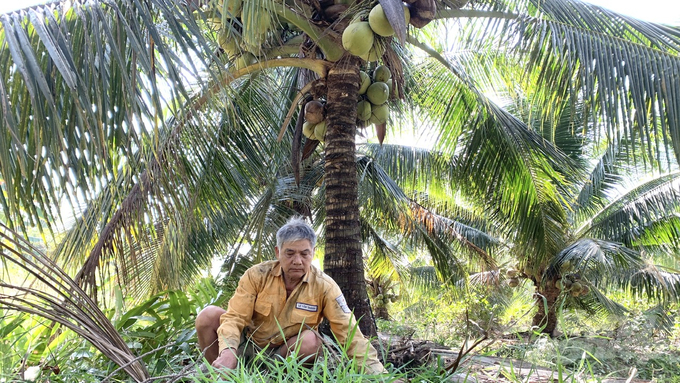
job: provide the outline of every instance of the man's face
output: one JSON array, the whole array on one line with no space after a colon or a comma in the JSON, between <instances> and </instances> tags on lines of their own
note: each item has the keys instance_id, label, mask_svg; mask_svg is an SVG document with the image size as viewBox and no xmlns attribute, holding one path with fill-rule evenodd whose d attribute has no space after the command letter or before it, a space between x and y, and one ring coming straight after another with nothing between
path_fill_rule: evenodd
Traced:
<instances>
[{"instance_id":1,"label":"man's face","mask_svg":"<svg viewBox=\"0 0 680 383\"><path fill-rule=\"evenodd\" d=\"M301 278L309 271L312 260L313 259L314 251L309 240L299 240L282 244L281 250L277 246L275 249L276 256L280 263L286 280L291 281L296 281Z\"/></svg>"}]
</instances>

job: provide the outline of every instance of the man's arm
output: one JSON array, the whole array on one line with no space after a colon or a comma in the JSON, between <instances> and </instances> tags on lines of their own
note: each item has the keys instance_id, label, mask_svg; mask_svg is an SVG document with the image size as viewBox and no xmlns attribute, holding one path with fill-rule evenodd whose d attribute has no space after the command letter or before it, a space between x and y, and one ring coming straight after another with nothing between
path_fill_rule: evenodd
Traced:
<instances>
[{"instance_id":1,"label":"man's arm","mask_svg":"<svg viewBox=\"0 0 680 383\"><path fill-rule=\"evenodd\" d=\"M347 348L348 355L359 360L367 371L371 373L380 373L387 372L383 365L378 359L376 350L364 336L358 327L356 320L349 308L341 291L337 285L333 282L331 287L326 293L324 300L324 304L323 315L330 323L331 330L341 344L346 344L349 333L354 332L351 341Z\"/></svg>"},{"instance_id":2,"label":"man's arm","mask_svg":"<svg viewBox=\"0 0 680 383\"><path fill-rule=\"evenodd\" d=\"M241 278L234 294L229 301L227 311L220 318L220 325L217 332L219 347L219 355L213 364L217 367L222 367L235 368L235 365L231 367L232 362L226 363L226 358L230 360L233 354L235 362L235 352L238 348L240 343L242 331L252 318L254 305L257 295L257 291L259 284L253 280L252 274L249 269Z\"/></svg>"}]
</instances>

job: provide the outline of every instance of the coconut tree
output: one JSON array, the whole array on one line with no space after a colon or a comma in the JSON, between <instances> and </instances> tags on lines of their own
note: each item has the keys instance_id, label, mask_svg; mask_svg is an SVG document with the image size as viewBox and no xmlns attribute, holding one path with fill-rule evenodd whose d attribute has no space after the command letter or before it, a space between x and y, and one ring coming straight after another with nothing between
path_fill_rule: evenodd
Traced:
<instances>
[{"instance_id":1,"label":"coconut tree","mask_svg":"<svg viewBox=\"0 0 680 383\"><path fill-rule=\"evenodd\" d=\"M387 66L392 77L372 93L387 93L398 112L413 110L443 133L439 140L453 149L463 127L478 132L477 140L491 139L499 149L519 148L502 167L525 162L525 168L550 179L559 178L563 155L518 118L491 102L454 56L445 53L440 41L432 37L432 19L466 21L461 35L471 49L497 52L500 48L527 65L528 78L544 91L539 99L553 118L559 113L556 100L583 97L589 118L607 120L602 136L616 136L619 124L628 127L621 134L650 151L658 145L678 151L676 81L678 36L675 30L618 16L600 8L573 1L532 1L460 2L420 0L408 4L409 28L402 1L382 0L380 22L371 22L377 2L350 3L265 1L181 2L155 0L103 2L55 2L2 16L3 70L0 92L2 120L7 129L2 138L3 213L15 230L38 224L48 233L57 225L70 226L62 205L77 212L78 224L60 245L58 254L78 269L78 282L91 289L97 287L97 270L120 271L124 281L136 281L141 290L149 280L160 285L185 282L218 250L216 236L237 238L271 171L281 168L270 165L281 151L291 153L290 167L298 182L302 159L315 150L323 150L325 194L325 270L339 282L367 334L373 334L363 280L355 143L357 130L372 125L381 141L386 131L385 108L361 120L357 107L364 82L359 70ZM322 100L325 128L302 140L306 103ZM511 193L498 196L502 212L514 207L524 212L509 216L520 222L532 206ZM419 58L408 55L410 45L437 59L433 66L415 68ZM539 244L550 244L536 227L522 232ZM446 84L436 77L443 70L448 75ZM525 155L539 151L549 157Z\"/></svg>"},{"instance_id":2,"label":"coconut tree","mask_svg":"<svg viewBox=\"0 0 680 383\"><path fill-rule=\"evenodd\" d=\"M680 277L676 270L680 228L678 217L680 181L676 159L666 151L654 153L637 146L624 135L599 136L606 120L587 120L587 100L581 98L553 106L559 113L544 110L540 100L542 90L517 86L510 89L499 86L494 91L505 96L505 110L526 122L527 126L552 143L569 167L544 166L534 153L519 147L511 140L496 138L498 131L494 128L471 130L459 137L464 148L455 159L462 189L475 196L496 224L496 235L506 243L510 254L519 263L507 269L507 281L513 287L525 280L535 288L536 308L532 325L546 333L555 333L558 307L576 307L594 313L620 314L626 309L604 294L615 288L664 303L678 300ZM512 66L496 72L498 80L512 73Z\"/></svg>"}]
</instances>

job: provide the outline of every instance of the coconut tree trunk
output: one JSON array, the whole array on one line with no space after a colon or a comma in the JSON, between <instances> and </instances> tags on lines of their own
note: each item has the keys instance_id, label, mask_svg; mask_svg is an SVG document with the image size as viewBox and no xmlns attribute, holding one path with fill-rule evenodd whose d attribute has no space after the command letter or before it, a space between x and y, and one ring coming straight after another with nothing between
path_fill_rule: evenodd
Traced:
<instances>
[{"instance_id":1,"label":"coconut tree trunk","mask_svg":"<svg viewBox=\"0 0 680 383\"><path fill-rule=\"evenodd\" d=\"M551 280L544 283L536 283L536 290L537 292L535 296L537 310L533 318L532 325L541 328L541 333L554 335L557 327L557 299L561 291L555 286L555 280Z\"/></svg>"},{"instance_id":2,"label":"coconut tree trunk","mask_svg":"<svg viewBox=\"0 0 680 383\"><path fill-rule=\"evenodd\" d=\"M380 305L376 305L375 310L375 318L385 320L390 320L390 318L388 310L386 306Z\"/></svg>"},{"instance_id":3,"label":"coconut tree trunk","mask_svg":"<svg viewBox=\"0 0 680 383\"><path fill-rule=\"evenodd\" d=\"M359 59L355 57L344 57L328 72L327 83L327 131L325 139L325 170L326 202L324 271L335 280L343 292L350 308L359 320L359 326L364 335L373 337L377 334L375 322L370 310L370 306L366 288L364 273L359 216L358 195L358 182L355 155L356 112L359 84Z\"/></svg>"}]
</instances>

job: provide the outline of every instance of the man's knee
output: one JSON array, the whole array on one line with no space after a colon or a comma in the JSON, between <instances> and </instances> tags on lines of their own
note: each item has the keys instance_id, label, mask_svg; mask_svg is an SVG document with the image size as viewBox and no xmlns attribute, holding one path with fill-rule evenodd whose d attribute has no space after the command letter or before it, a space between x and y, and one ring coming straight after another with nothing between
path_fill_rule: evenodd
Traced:
<instances>
[{"instance_id":1,"label":"man's knee","mask_svg":"<svg viewBox=\"0 0 680 383\"><path fill-rule=\"evenodd\" d=\"M208 330L212 330L216 331L220 324L220 318L223 313L225 313L225 310L217 306L211 306L206 307L197 315L195 323L196 330L200 332Z\"/></svg>"},{"instance_id":2,"label":"man's knee","mask_svg":"<svg viewBox=\"0 0 680 383\"><path fill-rule=\"evenodd\" d=\"M304 355L312 355L318 353L318 352L322 345L321 341L313 331L308 330L304 330L300 335L299 345L300 349L300 353Z\"/></svg>"}]
</instances>

